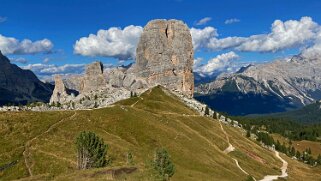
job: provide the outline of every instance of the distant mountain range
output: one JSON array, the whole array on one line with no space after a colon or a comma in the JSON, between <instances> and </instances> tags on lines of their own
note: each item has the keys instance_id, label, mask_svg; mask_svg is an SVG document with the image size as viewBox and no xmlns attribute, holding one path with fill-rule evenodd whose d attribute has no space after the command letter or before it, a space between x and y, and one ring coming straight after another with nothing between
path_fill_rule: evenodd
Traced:
<instances>
[{"instance_id":1,"label":"distant mountain range","mask_svg":"<svg viewBox=\"0 0 321 181\"><path fill-rule=\"evenodd\" d=\"M312 103L321 99L321 57L317 59L311 59L298 55L289 59L277 60L270 63L255 65L251 65L241 68L238 72L231 74L226 74L219 76L212 82L200 85L196 87L196 91L195 98L205 103L219 111L228 113L232 115L262 114L280 112L296 109Z\"/></svg>"},{"instance_id":2,"label":"distant mountain range","mask_svg":"<svg viewBox=\"0 0 321 181\"><path fill-rule=\"evenodd\" d=\"M53 85L41 82L32 71L28 70L24 70L20 68L16 65L10 63L10 60L6 57L0 52L0 105L13 104L25 104L31 102L35 102L39 101L44 102L49 102L50 96L52 95Z\"/></svg>"}]
</instances>

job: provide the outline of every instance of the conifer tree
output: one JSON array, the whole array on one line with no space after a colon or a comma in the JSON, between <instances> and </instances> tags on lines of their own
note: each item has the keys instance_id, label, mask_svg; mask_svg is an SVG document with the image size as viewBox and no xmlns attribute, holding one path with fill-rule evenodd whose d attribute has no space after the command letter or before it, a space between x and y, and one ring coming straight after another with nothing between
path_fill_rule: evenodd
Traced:
<instances>
[{"instance_id":1,"label":"conifer tree","mask_svg":"<svg viewBox=\"0 0 321 181\"><path fill-rule=\"evenodd\" d=\"M154 160L153 161L153 166L156 171L157 171L159 176L161 180L168 180L174 175L175 171L175 167L171 160L170 156L166 149L162 148L155 150Z\"/></svg>"},{"instance_id":2,"label":"conifer tree","mask_svg":"<svg viewBox=\"0 0 321 181\"><path fill-rule=\"evenodd\" d=\"M301 159L301 155L299 151L297 149L296 153L296 157L299 161Z\"/></svg>"},{"instance_id":3,"label":"conifer tree","mask_svg":"<svg viewBox=\"0 0 321 181\"><path fill-rule=\"evenodd\" d=\"M209 109L207 105L205 108L205 113L203 114L208 115L209 115Z\"/></svg>"},{"instance_id":4,"label":"conifer tree","mask_svg":"<svg viewBox=\"0 0 321 181\"><path fill-rule=\"evenodd\" d=\"M250 131L251 130L247 130L246 137L250 137L251 136Z\"/></svg>"},{"instance_id":5,"label":"conifer tree","mask_svg":"<svg viewBox=\"0 0 321 181\"><path fill-rule=\"evenodd\" d=\"M109 145L104 144L104 143L103 139L98 137L95 133L83 131L79 135L76 140L76 144L78 153L78 169L87 169L95 167L102 167L108 165L108 160L107 162L106 157L108 146Z\"/></svg>"}]
</instances>

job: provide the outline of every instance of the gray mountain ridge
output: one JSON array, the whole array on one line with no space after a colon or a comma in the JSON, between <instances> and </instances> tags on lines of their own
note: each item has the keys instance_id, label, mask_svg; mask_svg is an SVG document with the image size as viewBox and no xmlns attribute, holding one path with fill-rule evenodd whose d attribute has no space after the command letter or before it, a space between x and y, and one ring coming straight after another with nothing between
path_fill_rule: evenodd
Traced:
<instances>
[{"instance_id":1,"label":"gray mountain ridge","mask_svg":"<svg viewBox=\"0 0 321 181\"><path fill-rule=\"evenodd\" d=\"M299 108L321 99L321 57L313 59L299 55L287 59L277 60L269 63L256 65L251 65L233 74L223 74L210 83L200 85L194 89L198 99L221 111L236 115L254 114L278 112Z\"/></svg>"},{"instance_id":2,"label":"gray mountain ridge","mask_svg":"<svg viewBox=\"0 0 321 181\"><path fill-rule=\"evenodd\" d=\"M20 68L15 64L11 64L9 59L3 55L0 50L0 105L11 104L25 104L33 102L49 102L50 97L52 93L53 86L49 84L41 82L32 71L28 70L24 70Z\"/></svg>"}]
</instances>

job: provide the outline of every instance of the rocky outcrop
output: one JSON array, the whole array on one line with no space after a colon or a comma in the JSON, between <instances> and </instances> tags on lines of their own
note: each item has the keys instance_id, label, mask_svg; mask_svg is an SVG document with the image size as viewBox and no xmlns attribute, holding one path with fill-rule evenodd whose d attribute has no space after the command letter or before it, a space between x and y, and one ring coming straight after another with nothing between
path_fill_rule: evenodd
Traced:
<instances>
[{"instance_id":1,"label":"rocky outcrop","mask_svg":"<svg viewBox=\"0 0 321 181\"><path fill-rule=\"evenodd\" d=\"M24 70L20 68L16 65L10 63L9 59L3 55L0 50L0 105L11 104L26 104L32 102L49 102L50 97L52 93L53 87L52 85L41 82L35 75L32 71L28 70Z\"/></svg>"},{"instance_id":2,"label":"rocky outcrop","mask_svg":"<svg viewBox=\"0 0 321 181\"><path fill-rule=\"evenodd\" d=\"M291 109L299 108L303 106L314 102L321 99L321 58L317 59L311 59L300 55L287 59L274 61L266 64L254 65L248 66L233 74L222 75L212 82L207 84L201 85L196 88L196 92L199 94L198 99L207 103L220 111L232 114L254 114L263 113L282 112Z\"/></svg>"},{"instance_id":3,"label":"rocky outcrop","mask_svg":"<svg viewBox=\"0 0 321 181\"><path fill-rule=\"evenodd\" d=\"M69 95L67 94L67 90L63 81L60 75L56 75L54 78L55 83L55 87L52 95L50 99L50 103L57 103L66 102L66 100Z\"/></svg>"},{"instance_id":4,"label":"rocky outcrop","mask_svg":"<svg viewBox=\"0 0 321 181\"><path fill-rule=\"evenodd\" d=\"M120 100L125 99L130 97L130 91L124 88L122 84L117 87L107 83L109 81L116 83L113 79L107 79L104 70L102 62L95 62L86 66L86 71L84 75L74 75L62 78L60 75L55 76L55 88L52 96L50 101L52 104L57 106L57 103L60 103L61 109L83 109L92 108L105 107Z\"/></svg>"},{"instance_id":5,"label":"rocky outcrop","mask_svg":"<svg viewBox=\"0 0 321 181\"><path fill-rule=\"evenodd\" d=\"M138 45L136 53L136 64L127 71L127 74L136 76L136 82L129 80L131 86L139 87L144 86L144 81L150 86L161 85L172 90L177 90L189 97L193 97L194 87L194 80L192 68L193 64L194 54L191 35L187 25L181 21L175 20L152 20L145 26Z\"/></svg>"},{"instance_id":6,"label":"rocky outcrop","mask_svg":"<svg viewBox=\"0 0 321 181\"><path fill-rule=\"evenodd\" d=\"M119 100L130 97L131 92L142 93L147 89L158 85L162 85L168 89L178 91L188 97L192 97L194 90L194 80L192 68L193 66L193 54L194 56L192 41L190 32L188 28L182 21L172 20L153 20L147 24L141 37L137 49L136 63L127 67L124 66L110 69L105 73L102 62L94 62L86 67L85 75L81 76L74 76L70 79L61 80L59 76L56 80L56 88L52 97L52 102L57 101L64 104L69 104L72 102L76 108L88 108L105 106ZM79 96L71 98L67 88L72 88L80 92Z\"/></svg>"},{"instance_id":7,"label":"rocky outcrop","mask_svg":"<svg viewBox=\"0 0 321 181\"><path fill-rule=\"evenodd\" d=\"M97 61L88 65L86 68L85 76L83 77L82 84L82 88L81 86L80 92L88 92L99 89L100 88L105 86L106 84L106 80L103 73L103 65L102 63Z\"/></svg>"}]
</instances>

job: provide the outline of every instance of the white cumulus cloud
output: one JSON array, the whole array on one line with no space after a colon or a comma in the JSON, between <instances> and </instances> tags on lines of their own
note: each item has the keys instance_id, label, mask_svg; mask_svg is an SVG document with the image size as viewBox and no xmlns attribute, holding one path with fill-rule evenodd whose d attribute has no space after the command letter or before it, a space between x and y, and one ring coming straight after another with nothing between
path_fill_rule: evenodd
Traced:
<instances>
[{"instance_id":1,"label":"white cumulus cloud","mask_svg":"<svg viewBox=\"0 0 321 181\"><path fill-rule=\"evenodd\" d=\"M87 37L82 37L75 43L74 48L74 53L79 54L85 56L95 56L112 57L116 58L120 60L134 59L135 57L136 47L143 29L141 26L135 26L131 25L121 29L116 27L112 27L106 30L100 30L95 34L91 34Z\"/></svg>"},{"instance_id":2,"label":"white cumulus cloud","mask_svg":"<svg viewBox=\"0 0 321 181\"><path fill-rule=\"evenodd\" d=\"M287 21L275 20L271 27L271 32L266 34L260 34L254 35L247 37L240 37L234 36L223 38L218 38L217 30L215 33L209 33L209 29L216 29L212 27L207 27L203 29L197 29L194 34L198 35L197 39L193 40L197 48L200 47L210 50L215 51L229 49L240 51L251 52L273 52L280 51L291 48L296 48L311 43L315 42L319 32L320 32L320 26L316 23L309 17L303 17L299 20L289 20ZM193 33L191 29L192 35L193 37Z\"/></svg>"},{"instance_id":3,"label":"white cumulus cloud","mask_svg":"<svg viewBox=\"0 0 321 181\"><path fill-rule=\"evenodd\" d=\"M231 52L221 54L210 60L205 64L197 66L196 66L194 71L201 75L202 76L210 76L216 72L221 71L225 71L229 69L231 65L233 60L235 60L239 59L239 57L235 52L231 51Z\"/></svg>"},{"instance_id":4,"label":"white cumulus cloud","mask_svg":"<svg viewBox=\"0 0 321 181\"><path fill-rule=\"evenodd\" d=\"M59 66L58 65L50 64L46 64L39 63L35 64L29 64L25 66L21 67L21 68L31 70L37 75L41 77L44 76L52 75L57 74L78 74L83 73L85 68L85 64L67 64Z\"/></svg>"},{"instance_id":5,"label":"white cumulus cloud","mask_svg":"<svg viewBox=\"0 0 321 181\"><path fill-rule=\"evenodd\" d=\"M20 41L12 37L6 37L0 34L0 49L3 54L21 54L19 55L26 54L46 53L52 52L51 51L53 47L53 43L50 40L46 39L35 41L34 42L28 39L23 39L25 40Z\"/></svg>"},{"instance_id":6,"label":"white cumulus cloud","mask_svg":"<svg viewBox=\"0 0 321 181\"><path fill-rule=\"evenodd\" d=\"M279 20L274 21L271 28L271 33L267 34L249 36L251 37L247 38L246 37L246 41L236 48L242 51L250 51L269 52L273 52L286 49L300 46L305 44L314 39L320 29L319 25L313 21L311 17L302 17L299 21L295 20L290 20L283 22Z\"/></svg>"},{"instance_id":7,"label":"white cumulus cloud","mask_svg":"<svg viewBox=\"0 0 321 181\"><path fill-rule=\"evenodd\" d=\"M204 25L208 23L208 22L212 20L212 18L210 17L206 17L196 22L196 25Z\"/></svg>"},{"instance_id":8,"label":"white cumulus cloud","mask_svg":"<svg viewBox=\"0 0 321 181\"><path fill-rule=\"evenodd\" d=\"M203 29L191 28L190 31L192 38L194 50L197 50L203 48L207 48L209 41L210 40L218 36L217 30L213 27L206 27Z\"/></svg>"},{"instance_id":9,"label":"white cumulus cloud","mask_svg":"<svg viewBox=\"0 0 321 181\"><path fill-rule=\"evenodd\" d=\"M230 19L225 20L225 22L223 23L227 24L231 24L240 22L240 20L236 18L234 18Z\"/></svg>"}]
</instances>

